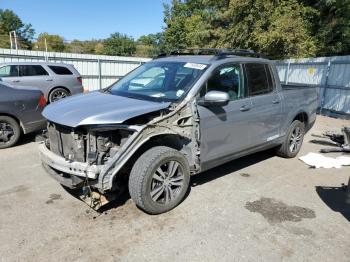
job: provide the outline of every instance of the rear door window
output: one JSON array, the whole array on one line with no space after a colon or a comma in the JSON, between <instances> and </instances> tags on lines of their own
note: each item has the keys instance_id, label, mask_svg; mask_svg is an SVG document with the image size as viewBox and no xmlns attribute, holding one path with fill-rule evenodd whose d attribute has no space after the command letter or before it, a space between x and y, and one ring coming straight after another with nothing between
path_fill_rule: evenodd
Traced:
<instances>
[{"instance_id":1,"label":"rear door window","mask_svg":"<svg viewBox=\"0 0 350 262\"><path fill-rule=\"evenodd\" d=\"M48 66L55 74L60 75L73 75L73 74L67 67L59 66Z\"/></svg>"},{"instance_id":2,"label":"rear door window","mask_svg":"<svg viewBox=\"0 0 350 262\"><path fill-rule=\"evenodd\" d=\"M39 76L48 75L47 71L40 65L20 65L19 72L20 70L20 76Z\"/></svg>"},{"instance_id":3,"label":"rear door window","mask_svg":"<svg viewBox=\"0 0 350 262\"><path fill-rule=\"evenodd\" d=\"M261 64L247 63L249 64L245 64L245 68L248 87L248 91L250 96L253 96L266 94L272 92L273 88L273 86L271 74L269 69L267 65L265 64Z\"/></svg>"},{"instance_id":4,"label":"rear door window","mask_svg":"<svg viewBox=\"0 0 350 262\"><path fill-rule=\"evenodd\" d=\"M1 67L0 70L0 77L17 77L19 76L18 67L17 65L6 65L8 66Z\"/></svg>"}]
</instances>

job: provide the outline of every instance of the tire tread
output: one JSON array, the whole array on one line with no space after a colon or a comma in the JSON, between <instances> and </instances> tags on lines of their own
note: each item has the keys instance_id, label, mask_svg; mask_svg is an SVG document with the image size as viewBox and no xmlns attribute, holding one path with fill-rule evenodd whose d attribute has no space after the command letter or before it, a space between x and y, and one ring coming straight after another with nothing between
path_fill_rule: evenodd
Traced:
<instances>
[{"instance_id":1,"label":"tire tread","mask_svg":"<svg viewBox=\"0 0 350 262\"><path fill-rule=\"evenodd\" d=\"M289 150L288 148L289 144L289 138L293 129L296 127L294 126L300 125L302 129L303 135L304 137L305 131L305 124L298 120L294 120L290 126L290 127L286 136L285 140L282 145L279 146L276 150L276 154L281 157L286 158L293 158L297 155L299 151L295 153L292 154Z\"/></svg>"},{"instance_id":2,"label":"tire tread","mask_svg":"<svg viewBox=\"0 0 350 262\"><path fill-rule=\"evenodd\" d=\"M178 151L172 148L164 146L156 146L143 153L137 160L133 166L130 174L129 181L129 192L132 199L138 207L142 209L151 214L157 214L162 213L156 210L152 210L146 206L143 197L143 186L146 181L148 174L149 169L155 161L161 157L181 154Z\"/></svg>"}]
</instances>

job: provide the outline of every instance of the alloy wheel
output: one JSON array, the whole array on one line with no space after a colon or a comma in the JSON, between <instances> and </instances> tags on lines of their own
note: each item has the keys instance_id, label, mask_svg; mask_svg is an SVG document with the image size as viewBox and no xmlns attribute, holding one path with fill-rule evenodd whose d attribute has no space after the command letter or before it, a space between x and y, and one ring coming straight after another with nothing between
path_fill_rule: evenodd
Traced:
<instances>
[{"instance_id":1,"label":"alloy wheel","mask_svg":"<svg viewBox=\"0 0 350 262\"><path fill-rule=\"evenodd\" d=\"M54 90L50 98L51 98L51 101L49 102L54 102L64 98L68 96L68 93L66 91L62 90Z\"/></svg>"},{"instance_id":2,"label":"alloy wheel","mask_svg":"<svg viewBox=\"0 0 350 262\"><path fill-rule=\"evenodd\" d=\"M184 184L184 176L183 169L179 162L173 160L162 164L158 167L152 176L151 187L150 195L152 200L160 204L167 204L175 200L178 196Z\"/></svg>"},{"instance_id":3,"label":"alloy wheel","mask_svg":"<svg viewBox=\"0 0 350 262\"><path fill-rule=\"evenodd\" d=\"M296 126L292 132L292 134L290 138L289 148L291 153L297 152L300 148L302 141L302 131L300 127L301 126Z\"/></svg>"},{"instance_id":4,"label":"alloy wheel","mask_svg":"<svg viewBox=\"0 0 350 262\"><path fill-rule=\"evenodd\" d=\"M0 144L5 144L9 142L15 134L13 127L8 123L4 122L0 122Z\"/></svg>"}]
</instances>

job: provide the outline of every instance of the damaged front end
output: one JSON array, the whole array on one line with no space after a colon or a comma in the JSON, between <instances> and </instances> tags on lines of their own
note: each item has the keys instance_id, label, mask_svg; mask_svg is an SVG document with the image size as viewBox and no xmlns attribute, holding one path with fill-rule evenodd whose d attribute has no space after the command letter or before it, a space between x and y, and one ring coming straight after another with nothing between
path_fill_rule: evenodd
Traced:
<instances>
[{"instance_id":1,"label":"damaged front end","mask_svg":"<svg viewBox=\"0 0 350 262\"><path fill-rule=\"evenodd\" d=\"M120 125L103 125L73 128L50 122L48 122L47 133L47 138L44 143L40 145L39 151L44 168L53 178L66 187L72 189L83 188L81 198L91 206L97 208L109 202L109 198L102 195L98 192L98 177L103 169L105 163L116 154L127 140L136 130ZM121 191L120 188L113 188L114 191Z\"/></svg>"},{"instance_id":2,"label":"damaged front end","mask_svg":"<svg viewBox=\"0 0 350 262\"><path fill-rule=\"evenodd\" d=\"M126 121L122 124L78 126L74 128L65 126L49 121L47 134L48 138L40 147L40 153L44 168L55 179L64 186L73 189L82 188L81 199L91 207L97 209L115 199L126 187L129 169L138 153L148 146L165 143L183 152L190 164L192 173L199 172L199 119L195 102L184 102L183 103L166 111L162 110Z\"/></svg>"}]
</instances>

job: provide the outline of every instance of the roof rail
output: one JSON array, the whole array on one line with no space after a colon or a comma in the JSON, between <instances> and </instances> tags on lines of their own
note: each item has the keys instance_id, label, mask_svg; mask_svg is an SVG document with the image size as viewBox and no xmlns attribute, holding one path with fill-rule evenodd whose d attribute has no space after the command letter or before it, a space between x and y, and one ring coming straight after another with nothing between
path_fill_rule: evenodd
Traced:
<instances>
[{"instance_id":1,"label":"roof rail","mask_svg":"<svg viewBox=\"0 0 350 262\"><path fill-rule=\"evenodd\" d=\"M229 56L247 56L261 58L267 58L262 54L258 53L252 50L244 49L227 49L207 48L188 48L184 49L178 49L174 50L167 54L168 53L163 53L158 55L157 58L165 57L170 56L191 55L213 55L218 59L222 59Z\"/></svg>"},{"instance_id":2,"label":"roof rail","mask_svg":"<svg viewBox=\"0 0 350 262\"><path fill-rule=\"evenodd\" d=\"M218 59L225 58L225 57L233 55L234 56L247 56L259 58L266 58L266 56L260 53L256 52L252 50L246 49L224 49L218 54L217 55Z\"/></svg>"}]
</instances>

